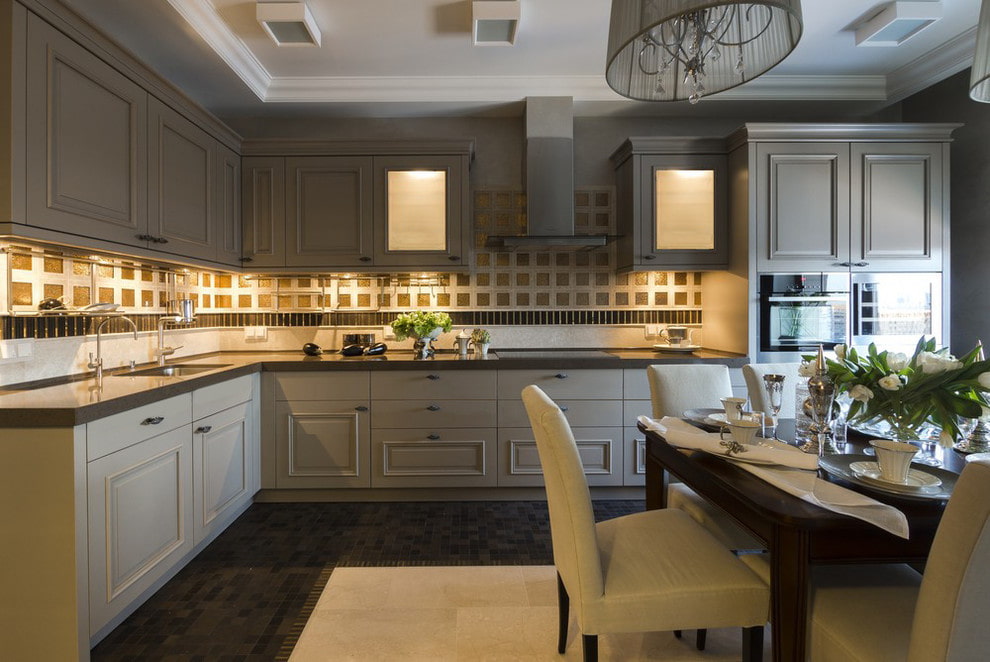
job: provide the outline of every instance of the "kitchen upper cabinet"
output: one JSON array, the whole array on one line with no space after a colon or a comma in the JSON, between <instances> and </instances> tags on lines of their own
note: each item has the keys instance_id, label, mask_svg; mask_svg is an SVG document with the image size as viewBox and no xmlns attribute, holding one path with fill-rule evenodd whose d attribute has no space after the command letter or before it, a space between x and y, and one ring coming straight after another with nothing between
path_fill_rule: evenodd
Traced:
<instances>
[{"instance_id":1,"label":"kitchen upper cabinet","mask_svg":"<svg viewBox=\"0 0 990 662\"><path fill-rule=\"evenodd\" d=\"M252 268L369 270L387 268L420 268L454 270L467 267L470 247L469 168L474 144L465 140L446 143L389 143L380 145L359 143L311 143L281 146L277 143L247 144L242 165L244 262Z\"/></svg>"},{"instance_id":2,"label":"kitchen upper cabinet","mask_svg":"<svg viewBox=\"0 0 990 662\"><path fill-rule=\"evenodd\" d=\"M216 229L217 261L227 265L237 266L241 265L242 249L241 208L241 159L235 152L222 145L218 145L218 163L219 171L217 176L215 201L216 207L214 216Z\"/></svg>"},{"instance_id":3,"label":"kitchen upper cabinet","mask_svg":"<svg viewBox=\"0 0 990 662\"><path fill-rule=\"evenodd\" d=\"M216 258L214 197L217 178L217 145L213 138L175 111L152 97L149 109L149 229L146 239L155 244L160 251L212 260Z\"/></svg>"},{"instance_id":4,"label":"kitchen upper cabinet","mask_svg":"<svg viewBox=\"0 0 990 662\"><path fill-rule=\"evenodd\" d=\"M28 12L27 29L26 119L27 161L26 223L42 228L130 245L147 245L141 236L147 234L147 147L148 95L145 90L36 16Z\"/></svg>"},{"instance_id":5,"label":"kitchen upper cabinet","mask_svg":"<svg viewBox=\"0 0 990 662\"><path fill-rule=\"evenodd\" d=\"M359 267L373 262L372 187L372 157L343 156L339 157L294 157L286 159L286 188L285 265L291 267L320 267L328 264L343 267Z\"/></svg>"},{"instance_id":6,"label":"kitchen upper cabinet","mask_svg":"<svg viewBox=\"0 0 990 662\"><path fill-rule=\"evenodd\" d=\"M750 172L756 227L756 265L759 272L858 271L941 271L949 216L947 192L949 134L956 125L848 125L843 139L833 139L844 127L838 124L829 132L825 126L766 128L758 124L749 137L759 137L769 131L786 140L756 141L750 146L755 172ZM828 134L829 140L810 140Z\"/></svg>"},{"instance_id":7,"label":"kitchen upper cabinet","mask_svg":"<svg viewBox=\"0 0 990 662\"><path fill-rule=\"evenodd\" d=\"M671 269L709 270L726 268L728 263L727 162L722 141L701 139L630 138L611 156L616 168L617 204L619 235L617 242L617 266L620 271Z\"/></svg>"}]
</instances>

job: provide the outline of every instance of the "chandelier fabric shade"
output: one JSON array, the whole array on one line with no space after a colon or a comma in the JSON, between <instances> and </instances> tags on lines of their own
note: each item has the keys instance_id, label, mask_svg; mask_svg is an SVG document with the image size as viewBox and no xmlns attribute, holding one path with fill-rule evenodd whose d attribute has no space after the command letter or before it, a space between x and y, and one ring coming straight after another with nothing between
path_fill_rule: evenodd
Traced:
<instances>
[{"instance_id":1,"label":"chandelier fabric shade","mask_svg":"<svg viewBox=\"0 0 990 662\"><path fill-rule=\"evenodd\" d=\"M979 102L990 103L990 1L983 0L979 20L974 60L971 72L970 87L970 98Z\"/></svg>"},{"instance_id":2,"label":"chandelier fabric shade","mask_svg":"<svg viewBox=\"0 0 990 662\"><path fill-rule=\"evenodd\" d=\"M741 2L734 0L612 0L612 4L605 79L611 88L625 97L646 101L697 101L701 98L745 83L766 72L785 58L797 45L803 30L800 0L768 0L753 2Z\"/></svg>"}]
</instances>

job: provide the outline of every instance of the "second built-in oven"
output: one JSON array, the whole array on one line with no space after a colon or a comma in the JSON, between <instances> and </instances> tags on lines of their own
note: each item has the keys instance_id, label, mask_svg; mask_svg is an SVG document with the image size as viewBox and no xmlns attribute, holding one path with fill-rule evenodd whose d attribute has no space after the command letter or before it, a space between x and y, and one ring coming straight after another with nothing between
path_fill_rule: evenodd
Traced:
<instances>
[{"instance_id":1,"label":"second built-in oven","mask_svg":"<svg viewBox=\"0 0 990 662\"><path fill-rule=\"evenodd\" d=\"M848 273L802 273L798 274L767 274L759 276L760 298L759 323L759 360L763 362L787 362L800 360L800 356L814 351L821 345L828 349L845 342L848 336L850 290Z\"/></svg>"}]
</instances>

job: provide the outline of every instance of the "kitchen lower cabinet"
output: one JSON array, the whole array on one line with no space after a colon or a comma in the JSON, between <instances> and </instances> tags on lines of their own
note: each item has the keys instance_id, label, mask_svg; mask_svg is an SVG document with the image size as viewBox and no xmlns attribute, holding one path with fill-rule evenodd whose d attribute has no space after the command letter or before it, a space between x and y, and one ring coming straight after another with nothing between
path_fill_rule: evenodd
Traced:
<instances>
[{"instance_id":1,"label":"kitchen lower cabinet","mask_svg":"<svg viewBox=\"0 0 990 662\"><path fill-rule=\"evenodd\" d=\"M372 487L416 487L429 488L452 487L496 487L496 431L494 426L486 428L472 427L468 428L376 429L372 431L373 467Z\"/></svg>"},{"instance_id":2,"label":"kitchen lower cabinet","mask_svg":"<svg viewBox=\"0 0 990 662\"><path fill-rule=\"evenodd\" d=\"M572 429L589 486L621 486L623 482L622 456L623 452L622 427L609 427L601 428L585 427ZM508 487L543 486L542 469L534 436L531 427L505 428L500 427L498 431L499 461L498 485Z\"/></svg>"},{"instance_id":3,"label":"kitchen lower cabinet","mask_svg":"<svg viewBox=\"0 0 990 662\"><path fill-rule=\"evenodd\" d=\"M371 487L369 410L368 400L304 401L278 402L275 406L276 436L276 488L316 488Z\"/></svg>"},{"instance_id":4,"label":"kitchen lower cabinet","mask_svg":"<svg viewBox=\"0 0 990 662\"><path fill-rule=\"evenodd\" d=\"M187 422L180 427L109 454L88 463L89 534L89 634L93 636L119 616L158 581L167 575L194 548L192 440Z\"/></svg>"},{"instance_id":5,"label":"kitchen lower cabinet","mask_svg":"<svg viewBox=\"0 0 990 662\"><path fill-rule=\"evenodd\" d=\"M646 462L646 443L645 434L635 427L625 427L623 438L623 484L627 486L645 486Z\"/></svg>"}]
</instances>

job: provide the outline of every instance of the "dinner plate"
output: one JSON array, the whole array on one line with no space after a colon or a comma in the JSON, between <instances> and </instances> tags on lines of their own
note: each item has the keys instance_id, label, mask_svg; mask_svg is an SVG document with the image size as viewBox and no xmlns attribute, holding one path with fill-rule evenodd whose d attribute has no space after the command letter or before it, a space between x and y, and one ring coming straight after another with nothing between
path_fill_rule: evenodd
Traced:
<instances>
[{"instance_id":1,"label":"dinner plate","mask_svg":"<svg viewBox=\"0 0 990 662\"><path fill-rule=\"evenodd\" d=\"M860 454L836 454L822 456L819 460L819 466L829 475L870 491L886 495L896 496L903 499L924 500L947 500L952 494L958 475L950 471L935 467L926 467L916 470L934 476L941 480L941 485L928 488L905 490L903 486L882 481L871 481L857 474L851 467L852 463L863 462L872 463L874 458Z\"/></svg>"},{"instance_id":2,"label":"dinner plate","mask_svg":"<svg viewBox=\"0 0 990 662\"><path fill-rule=\"evenodd\" d=\"M713 428L717 430L723 425L710 417L714 414L719 413L724 414L724 410L720 408L695 408L687 410L683 413L683 417L690 422L695 424L701 427L709 429Z\"/></svg>"},{"instance_id":3,"label":"dinner plate","mask_svg":"<svg viewBox=\"0 0 990 662\"><path fill-rule=\"evenodd\" d=\"M898 483L884 479L877 462L857 461L850 463L849 468L861 479L897 491L914 492L936 488L941 485L941 478L916 469L910 469L904 483Z\"/></svg>"},{"instance_id":4,"label":"dinner plate","mask_svg":"<svg viewBox=\"0 0 990 662\"><path fill-rule=\"evenodd\" d=\"M695 345L680 345L656 344L652 346L657 351L680 352L692 352L701 348L701 346Z\"/></svg>"},{"instance_id":5,"label":"dinner plate","mask_svg":"<svg viewBox=\"0 0 990 662\"><path fill-rule=\"evenodd\" d=\"M981 462L990 463L990 453L986 452L980 452L978 453L972 453L965 456L965 462Z\"/></svg>"}]
</instances>

